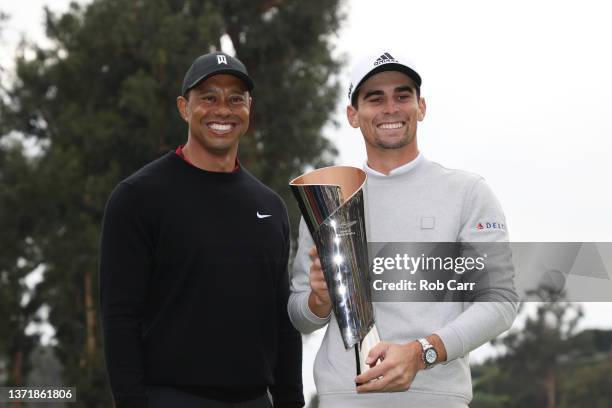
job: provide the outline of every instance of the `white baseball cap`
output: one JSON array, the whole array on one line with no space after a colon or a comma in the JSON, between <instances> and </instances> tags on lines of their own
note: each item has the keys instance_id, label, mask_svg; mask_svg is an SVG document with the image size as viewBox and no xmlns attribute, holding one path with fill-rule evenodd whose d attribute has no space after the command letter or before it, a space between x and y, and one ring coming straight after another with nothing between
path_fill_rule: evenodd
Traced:
<instances>
[{"instance_id":1,"label":"white baseball cap","mask_svg":"<svg viewBox=\"0 0 612 408\"><path fill-rule=\"evenodd\" d=\"M398 71L405 74L415 81L416 85L420 87L422 82L421 78L417 71L414 63L396 51L385 51L378 50L367 54L358 59L353 69L348 95L349 100L352 105L357 90L362 84L366 80L374 74L385 71Z\"/></svg>"}]
</instances>

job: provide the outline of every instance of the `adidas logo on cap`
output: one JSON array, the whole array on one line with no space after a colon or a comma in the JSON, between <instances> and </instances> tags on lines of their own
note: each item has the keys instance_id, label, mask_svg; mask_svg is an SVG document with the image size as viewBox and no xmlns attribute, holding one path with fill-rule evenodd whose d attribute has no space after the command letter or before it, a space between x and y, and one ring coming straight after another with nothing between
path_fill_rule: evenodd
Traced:
<instances>
[{"instance_id":1,"label":"adidas logo on cap","mask_svg":"<svg viewBox=\"0 0 612 408\"><path fill-rule=\"evenodd\" d=\"M378 57L374 63L374 65L375 67L382 64L386 63L397 62L393 56L392 56L387 52L386 52L379 57L379 59Z\"/></svg>"}]
</instances>

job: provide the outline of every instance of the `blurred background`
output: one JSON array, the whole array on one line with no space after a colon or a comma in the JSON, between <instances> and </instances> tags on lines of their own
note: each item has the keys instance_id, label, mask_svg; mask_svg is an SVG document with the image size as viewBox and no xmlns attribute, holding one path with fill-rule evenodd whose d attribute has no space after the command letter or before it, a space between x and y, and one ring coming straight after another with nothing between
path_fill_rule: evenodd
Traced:
<instances>
[{"instance_id":1,"label":"blurred background","mask_svg":"<svg viewBox=\"0 0 612 408\"><path fill-rule=\"evenodd\" d=\"M295 232L299 213L286 183L310 168L336 163L361 166L366 155L360 133L347 125L345 115L351 62L363 49L394 48L414 58L423 78L422 92L428 103L427 115L419 130L419 146L425 156L446 166L483 174L503 205L512 241L609 241L612 229L610 176L612 147L612 58L608 51L612 28L608 23L611 6L601 1L488 2L475 0L422 2L379 0L375 2L328 0L210 0L32 0L0 4L0 385L61 385L78 387L78 407L112 407L103 364L97 301L98 238L105 200L118 181L186 140L186 128L174 107L184 73L197 55L219 48L242 59L256 83L251 131L241 140L241 163L286 199ZM572 303L561 300L524 304L511 332L471 353L475 397L471 407L609 407L612 403L612 303ZM304 387L311 408L317 405L311 366L323 334L321 330L304 338ZM612 253L601 255L610 271Z\"/></svg>"}]
</instances>

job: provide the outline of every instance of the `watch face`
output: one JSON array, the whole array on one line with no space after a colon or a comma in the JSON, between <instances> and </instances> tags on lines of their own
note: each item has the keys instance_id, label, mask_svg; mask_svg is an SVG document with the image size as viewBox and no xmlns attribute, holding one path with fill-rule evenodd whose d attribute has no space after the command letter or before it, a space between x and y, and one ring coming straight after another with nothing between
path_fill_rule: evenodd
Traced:
<instances>
[{"instance_id":1,"label":"watch face","mask_svg":"<svg viewBox=\"0 0 612 408\"><path fill-rule=\"evenodd\" d=\"M428 364L433 364L435 363L437 358L437 354L435 350L432 347L425 352L425 359Z\"/></svg>"}]
</instances>

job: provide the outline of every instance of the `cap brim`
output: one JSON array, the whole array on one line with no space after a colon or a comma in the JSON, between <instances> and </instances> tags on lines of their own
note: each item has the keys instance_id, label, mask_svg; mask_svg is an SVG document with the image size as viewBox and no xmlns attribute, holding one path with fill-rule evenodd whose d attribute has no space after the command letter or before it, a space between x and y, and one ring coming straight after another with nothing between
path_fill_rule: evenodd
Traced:
<instances>
[{"instance_id":1,"label":"cap brim","mask_svg":"<svg viewBox=\"0 0 612 408\"><path fill-rule=\"evenodd\" d=\"M396 63L388 63L379 66L373 69L364 76L356 86L351 96L351 103L354 103L355 96L357 95L359 89L364 82L372 76L376 74L381 72L392 71L396 71L404 73L414 81L419 88L422 83L421 77L417 72L405 65Z\"/></svg>"},{"instance_id":2,"label":"cap brim","mask_svg":"<svg viewBox=\"0 0 612 408\"><path fill-rule=\"evenodd\" d=\"M196 86L201 82L213 76L221 74L227 74L232 75L237 77L243 81L247 87L247 91L252 91L254 87L254 84L251 78L247 75L240 71L232 69L220 69L202 76L194 81L188 86L183 90L183 95Z\"/></svg>"}]
</instances>

